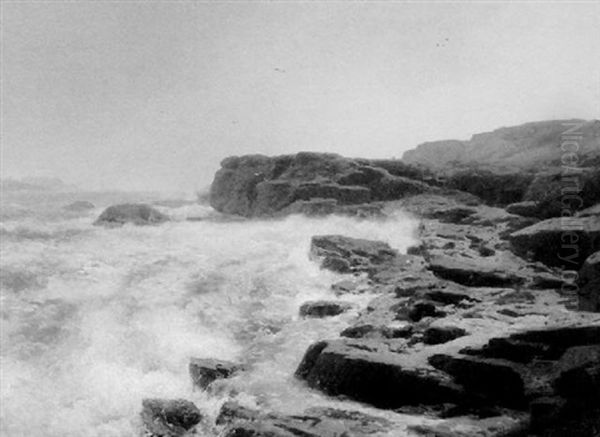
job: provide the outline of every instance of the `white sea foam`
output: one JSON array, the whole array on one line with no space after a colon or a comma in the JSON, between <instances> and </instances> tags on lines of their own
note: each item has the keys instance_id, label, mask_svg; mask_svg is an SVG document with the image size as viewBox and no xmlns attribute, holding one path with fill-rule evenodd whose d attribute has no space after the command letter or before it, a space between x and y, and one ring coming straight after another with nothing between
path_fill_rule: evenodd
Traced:
<instances>
[{"instance_id":1,"label":"white sea foam","mask_svg":"<svg viewBox=\"0 0 600 437\"><path fill-rule=\"evenodd\" d=\"M298 306L307 299L334 298L329 285L340 277L322 270L307 257L312 235L337 233L357 237L384 240L401 251L414 242L412 236L417 223L401 215L382 222L339 217L311 218L295 216L280 220L231 222L206 221L182 222L186 212L206 214L205 208L188 206L175 212L179 220L155 227L126 226L117 230L92 227L89 214L46 223L41 215L33 221L3 222L2 251L2 291L1 434L7 436L79 437L84 436L130 436L138 434L141 400L146 397L183 397L193 400L207 415L214 415L223 399L192 390L187 368L190 357L211 357L248 362L249 371L223 385L223 393L234 390L246 401L283 411L294 411L328 400L294 380L293 373L307 347L317 339L336 337L353 313L325 320L299 319ZM369 296L348 297L363 305Z\"/></svg>"}]
</instances>

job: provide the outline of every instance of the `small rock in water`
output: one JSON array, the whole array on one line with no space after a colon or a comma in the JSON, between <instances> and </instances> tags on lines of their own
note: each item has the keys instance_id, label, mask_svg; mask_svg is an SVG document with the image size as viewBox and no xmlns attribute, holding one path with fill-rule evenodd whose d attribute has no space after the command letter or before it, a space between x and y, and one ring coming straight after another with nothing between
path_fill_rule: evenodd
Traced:
<instances>
[{"instance_id":1,"label":"small rock in water","mask_svg":"<svg viewBox=\"0 0 600 437\"><path fill-rule=\"evenodd\" d=\"M224 379L229 377L238 371L242 369L240 365L228 361L213 359L206 359L192 358L189 365L189 372L193 382L196 386L204 390L208 388L211 383L218 379Z\"/></svg>"},{"instance_id":2,"label":"small rock in water","mask_svg":"<svg viewBox=\"0 0 600 437\"><path fill-rule=\"evenodd\" d=\"M348 310L352 307L349 303L333 301L310 301L303 304L300 308L300 315L306 317L319 317L319 318L338 315Z\"/></svg>"},{"instance_id":3,"label":"small rock in water","mask_svg":"<svg viewBox=\"0 0 600 437\"><path fill-rule=\"evenodd\" d=\"M190 429L201 421L202 417L201 413L197 407L191 402L183 399L144 399L142 403L143 408L141 414L142 420L148 434L153 437L178 437L182 436Z\"/></svg>"},{"instance_id":4,"label":"small rock in water","mask_svg":"<svg viewBox=\"0 0 600 437\"><path fill-rule=\"evenodd\" d=\"M158 224L170 220L166 215L146 204L122 204L109 207L103 211L94 224L96 225L119 226L129 222L138 225Z\"/></svg>"}]
</instances>

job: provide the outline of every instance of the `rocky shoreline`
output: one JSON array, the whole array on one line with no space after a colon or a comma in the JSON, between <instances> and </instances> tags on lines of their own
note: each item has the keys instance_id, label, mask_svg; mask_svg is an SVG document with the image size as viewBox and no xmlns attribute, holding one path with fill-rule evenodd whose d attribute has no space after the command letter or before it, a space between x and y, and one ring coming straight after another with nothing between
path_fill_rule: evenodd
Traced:
<instances>
[{"instance_id":1,"label":"rocky shoreline","mask_svg":"<svg viewBox=\"0 0 600 437\"><path fill-rule=\"evenodd\" d=\"M309 256L322 267L347 276L331 286L339 300L307 302L299 309L301 317L334 317L352 308L343 296L367 292L377 295L336 338L325 338L309 346L294 375L302 382L328 396L355 401L382 410L433 418L431 424L408 427L411 432L426 436L489 436L598 437L600 433L600 210L599 122L585 123L585 167L578 173L577 202L565 201L563 172L555 151L541 154L546 160L527 166L522 149L504 147L504 153L479 166L448 160L431 165L440 144L429 144L410 152L408 162L352 159L330 154L304 153L275 157L257 155L226 158L212 183L210 203L220 213L253 218L268 218L294 214L320 215L343 214L383 221L399 210L419 218L418 244L401 254L384 242L355 239L344 235L314 235ZM290 416L251 410L231 401L224 403L216 423L225 437L350 437L394 435L395 424L357 411L316 408ZM143 416L149 435L181 436L202 420L202 416L183 400L145 402ZM200 389L210 391L212 382L243 371L241 364L193 359L189 367L193 381ZM471 141L505 145L518 132L536 146L558 143L548 140L548 132L561 132L553 125L506 129L475 137ZM461 151L460 159L467 160L470 144L452 144ZM498 163L511 163L514 171L500 170ZM163 217L143 209L147 217Z\"/></svg>"}]
</instances>

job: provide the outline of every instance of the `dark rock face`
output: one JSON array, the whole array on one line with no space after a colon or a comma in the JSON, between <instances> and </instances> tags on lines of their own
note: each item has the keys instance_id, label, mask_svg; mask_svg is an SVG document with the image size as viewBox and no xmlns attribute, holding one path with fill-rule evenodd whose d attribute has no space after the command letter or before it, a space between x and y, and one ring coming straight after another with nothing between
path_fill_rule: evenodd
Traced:
<instances>
[{"instance_id":1,"label":"dark rock face","mask_svg":"<svg viewBox=\"0 0 600 437\"><path fill-rule=\"evenodd\" d=\"M212 359L202 359L194 358L190 360L189 368L189 372L194 385L204 390L206 390L214 380L228 378L243 368L239 365L228 361Z\"/></svg>"},{"instance_id":2,"label":"dark rock face","mask_svg":"<svg viewBox=\"0 0 600 437\"><path fill-rule=\"evenodd\" d=\"M119 226L129 222L137 225L143 225L158 224L169 220L168 217L150 206L145 204L122 204L108 207L107 209L103 211L94 224L96 225L115 226Z\"/></svg>"},{"instance_id":3,"label":"dark rock face","mask_svg":"<svg viewBox=\"0 0 600 437\"><path fill-rule=\"evenodd\" d=\"M473 169L456 171L447 177L445 186L454 189L470 193L475 195L480 198L487 204L501 206L521 201L534 177L533 174L520 172L500 173L484 169L473 168Z\"/></svg>"},{"instance_id":4,"label":"dark rock face","mask_svg":"<svg viewBox=\"0 0 600 437\"><path fill-rule=\"evenodd\" d=\"M317 343L309 348L296 372L296 376L304 380L312 387L334 396L343 395L358 401L368 403L381 408L396 408L406 405L443 403L448 402L456 402L460 395L460 390L450 382L443 374L430 370L405 368L394 354L378 351L379 342L375 340L339 340Z\"/></svg>"},{"instance_id":5,"label":"dark rock face","mask_svg":"<svg viewBox=\"0 0 600 437\"><path fill-rule=\"evenodd\" d=\"M569 270L580 268L587 257L600 249L600 221L593 217L571 217L567 218L556 218L545 220L534 225L520 230L510 235L510 241L515 253L523 256L530 257L551 266L560 266Z\"/></svg>"},{"instance_id":6,"label":"dark rock face","mask_svg":"<svg viewBox=\"0 0 600 437\"><path fill-rule=\"evenodd\" d=\"M430 327L425 330L423 334L423 342L430 345L446 343L460 337L467 335L466 330L462 328L451 326L442 326L440 327L436 326L434 327Z\"/></svg>"},{"instance_id":7,"label":"dark rock face","mask_svg":"<svg viewBox=\"0 0 600 437\"><path fill-rule=\"evenodd\" d=\"M460 384L470 396L482 403L494 404L524 410L530 408L533 416L532 420L536 427L553 427L552 421L545 423L540 418L558 406L577 404L583 411L597 408L600 404L600 399L597 395L600 391L600 325L592 325L529 331L493 339L484 347L477 349L465 349L459 355L437 354L430 357L429 361L434 367L451 375L456 383ZM596 425L600 425L600 415L596 421ZM548 398L553 400L548 406ZM583 400L587 405L580 405Z\"/></svg>"},{"instance_id":8,"label":"dark rock face","mask_svg":"<svg viewBox=\"0 0 600 437\"><path fill-rule=\"evenodd\" d=\"M316 199L326 199L335 202L336 207L361 204L377 201L397 199L407 195L428 191L432 188L423 182L405 177L392 175L388 171L365 160L361 161L344 158L339 155L303 152L295 155L285 155L272 158L260 155L253 155L227 158L222 163L211 186L210 203L217 211L250 217L272 215L297 202L306 202Z\"/></svg>"},{"instance_id":9,"label":"dark rock face","mask_svg":"<svg viewBox=\"0 0 600 437\"><path fill-rule=\"evenodd\" d=\"M181 437L190 429L201 421L202 415L196 406L191 402L181 399L165 400L167 399L144 399L142 403L142 410L141 415L144 426L148 434L152 437Z\"/></svg>"},{"instance_id":10,"label":"dark rock face","mask_svg":"<svg viewBox=\"0 0 600 437\"><path fill-rule=\"evenodd\" d=\"M319 318L326 317L335 316L347 311L352 308L352 305L346 302L332 301L310 301L303 304L300 308L300 315L304 317L315 317Z\"/></svg>"},{"instance_id":11,"label":"dark rock face","mask_svg":"<svg viewBox=\"0 0 600 437\"><path fill-rule=\"evenodd\" d=\"M588 257L584 263L579 273L579 309L582 311L587 311L600 312L600 251L598 251Z\"/></svg>"},{"instance_id":12,"label":"dark rock face","mask_svg":"<svg viewBox=\"0 0 600 437\"><path fill-rule=\"evenodd\" d=\"M65 210L77 212L82 211L90 210L95 208L94 204L88 201L77 200L69 204L64 207Z\"/></svg>"}]
</instances>

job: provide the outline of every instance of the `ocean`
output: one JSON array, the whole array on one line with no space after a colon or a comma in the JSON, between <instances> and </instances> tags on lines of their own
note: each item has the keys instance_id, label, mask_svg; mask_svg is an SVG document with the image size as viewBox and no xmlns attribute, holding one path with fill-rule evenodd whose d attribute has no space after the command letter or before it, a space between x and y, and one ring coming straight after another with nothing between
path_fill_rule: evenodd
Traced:
<instances>
[{"instance_id":1,"label":"ocean","mask_svg":"<svg viewBox=\"0 0 600 437\"><path fill-rule=\"evenodd\" d=\"M141 435L140 413L142 399L151 397L192 399L206 417L200 435L217 436L220 430L211 425L225 399L284 413L295 413L317 405L357 409L380 415L388 414L358 404L327 398L292 377L308 345L318 340L339 337L339 333L374 295L368 294L342 296L356 305L355 311L327 319L303 319L298 316L299 305L308 300L336 298L330 286L344 276L323 270L308 256L312 235L335 234L386 241L401 252L414 243L417 221L400 213L381 221L335 216L311 218L301 216L264 220L232 220L219 215L208 206L189 201L165 202L169 196L137 193L57 193L24 191L3 193L0 213L1 359L0 432L5 437L120 437ZM125 226L113 229L92 225L105 206L128 201L162 202L160 209L174 219L159 226ZM188 370L190 357L226 359L246 363L247 371L217 385L212 394L193 389ZM64 206L75 200L90 200L96 208L80 212L65 211Z\"/></svg>"}]
</instances>

